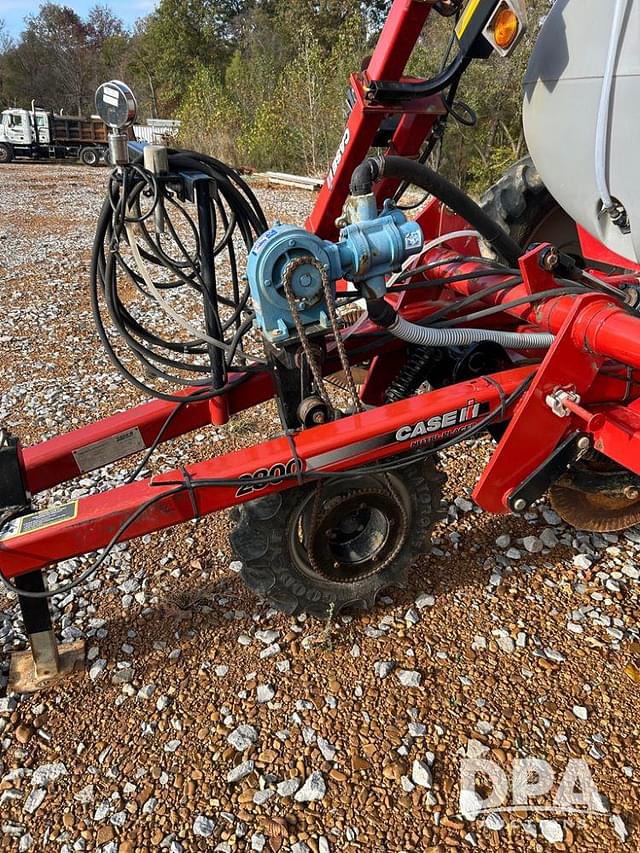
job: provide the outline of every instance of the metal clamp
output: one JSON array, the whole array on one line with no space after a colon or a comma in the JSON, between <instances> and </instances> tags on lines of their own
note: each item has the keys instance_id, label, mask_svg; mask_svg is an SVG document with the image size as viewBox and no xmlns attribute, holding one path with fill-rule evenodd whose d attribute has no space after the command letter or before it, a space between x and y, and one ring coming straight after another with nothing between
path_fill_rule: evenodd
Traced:
<instances>
[{"instance_id":1,"label":"metal clamp","mask_svg":"<svg viewBox=\"0 0 640 853\"><path fill-rule=\"evenodd\" d=\"M579 405L581 401L581 397L574 391L563 389L558 389L551 394L547 395L545 402L557 417L564 418L568 417L572 414L565 404L568 402Z\"/></svg>"}]
</instances>

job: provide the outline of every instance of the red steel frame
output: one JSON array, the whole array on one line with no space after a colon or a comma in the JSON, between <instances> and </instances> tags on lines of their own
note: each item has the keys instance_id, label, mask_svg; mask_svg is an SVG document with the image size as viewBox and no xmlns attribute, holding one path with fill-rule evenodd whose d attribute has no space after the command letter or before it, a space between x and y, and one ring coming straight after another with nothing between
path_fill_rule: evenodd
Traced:
<instances>
[{"instance_id":1,"label":"red steel frame","mask_svg":"<svg viewBox=\"0 0 640 853\"><path fill-rule=\"evenodd\" d=\"M410 438L411 428L433 418L445 418L442 427L427 437L434 447L479 418L466 419L477 403L510 423L474 493L479 506L497 513L507 513L509 495L551 454L565 436L578 430L590 436L596 449L640 475L640 384L635 371L640 369L640 320L606 295L590 294L578 298L560 295L535 304L506 309L491 320L495 328L549 330L557 339L542 361L462 383L267 442L78 500L73 518L0 540L0 570L7 579L107 545L125 521L152 499L156 500L123 532L122 539L134 538L275 491L293 486L315 472L340 471L425 446L423 438ZM382 118L399 111L402 115L389 150L405 156L416 155L443 107L438 97L406 103L401 110L368 104L364 95L368 79L399 80L433 5L415 0L395 0L366 73L351 77L355 100L342 145L306 226L327 239L336 235L335 220L343 208L352 171L366 156ZM146 447L151 447L176 404L154 401L19 451L25 486L33 495L81 475L73 452L136 427ZM184 403L161 435L163 442L213 423L224 423L230 416L274 397L272 378L268 373L237 377L222 401ZM388 298L406 319L420 320L449 300L481 292L507 278L498 274L400 294L391 292ZM523 296L556 287L555 279L539 266L540 247L519 260L524 284L482 298L487 306L499 306ZM386 379L403 348L398 341L376 348L362 396L367 403L379 404ZM456 251L475 252L477 244L456 241L428 255L441 263L427 274L436 279L475 273L481 265L456 261ZM236 485L184 488L191 481L263 476L292 462L298 476L243 490ZM427 240L458 229L466 224L434 201L419 218ZM546 397L559 390L575 391L581 397L564 418L552 413ZM345 336L348 353L371 341L374 327L364 318ZM581 235L587 257L612 262L610 254L589 235ZM510 410L502 411L503 400L534 373L526 394ZM446 415L463 411L465 422L447 427ZM325 372L340 369L330 345ZM386 198L394 188L384 181L376 192ZM625 269L637 269L636 265L623 261ZM610 279L617 284L630 278Z\"/></svg>"}]
</instances>

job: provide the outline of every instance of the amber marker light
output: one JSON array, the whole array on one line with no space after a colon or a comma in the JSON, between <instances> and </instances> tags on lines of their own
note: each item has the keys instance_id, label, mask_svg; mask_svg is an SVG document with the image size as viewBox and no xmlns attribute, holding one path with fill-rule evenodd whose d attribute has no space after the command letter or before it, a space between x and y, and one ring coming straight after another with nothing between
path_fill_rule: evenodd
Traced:
<instances>
[{"instance_id":1,"label":"amber marker light","mask_svg":"<svg viewBox=\"0 0 640 853\"><path fill-rule=\"evenodd\" d=\"M518 35L520 27L520 23L518 17L514 11L509 8L504 8L496 15L492 25L493 33L496 45L500 48L504 50L508 49L513 43Z\"/></svg>"}]
</instances>

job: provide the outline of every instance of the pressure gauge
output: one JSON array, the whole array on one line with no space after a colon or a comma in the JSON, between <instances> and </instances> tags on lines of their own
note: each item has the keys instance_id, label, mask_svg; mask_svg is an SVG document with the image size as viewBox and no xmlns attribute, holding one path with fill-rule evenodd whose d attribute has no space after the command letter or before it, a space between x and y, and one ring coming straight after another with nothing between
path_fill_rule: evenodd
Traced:
<instances>
[{"instance_id":1,"label":"pressure gauge","mask_svg":"<svg viewBox=\"0 0 640 853\"><path fill-rule=\"evenodd\" d=\"M123 81L113 80L100 85L96 91L95 100L97 113L100 117L110 128L121 131L129 127L134 123L137 113L137 104L132 91Z\"/></svg>"}]
</instances>

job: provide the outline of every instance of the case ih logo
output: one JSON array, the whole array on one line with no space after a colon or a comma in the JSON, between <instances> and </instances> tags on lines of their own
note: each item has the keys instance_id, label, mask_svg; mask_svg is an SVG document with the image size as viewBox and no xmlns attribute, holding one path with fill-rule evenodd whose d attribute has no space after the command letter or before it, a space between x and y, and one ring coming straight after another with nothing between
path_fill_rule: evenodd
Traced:
<instances>
[{"instance_id":1,"label":"case ih logo","mask_svg":"<svg viewBox=\"0 0 640 853\"><path fill-rule=\"evenodd\" d=\"M456 427L475 420L481 415L489 412L490 407L488 403L479 403L471 399L464 407L431 418L425 421L421 421L413 425L404 426L397 430L395 438L399 442L421 439L434 433L450 430L454 432Z\"/></svg>"}]
</instances>

